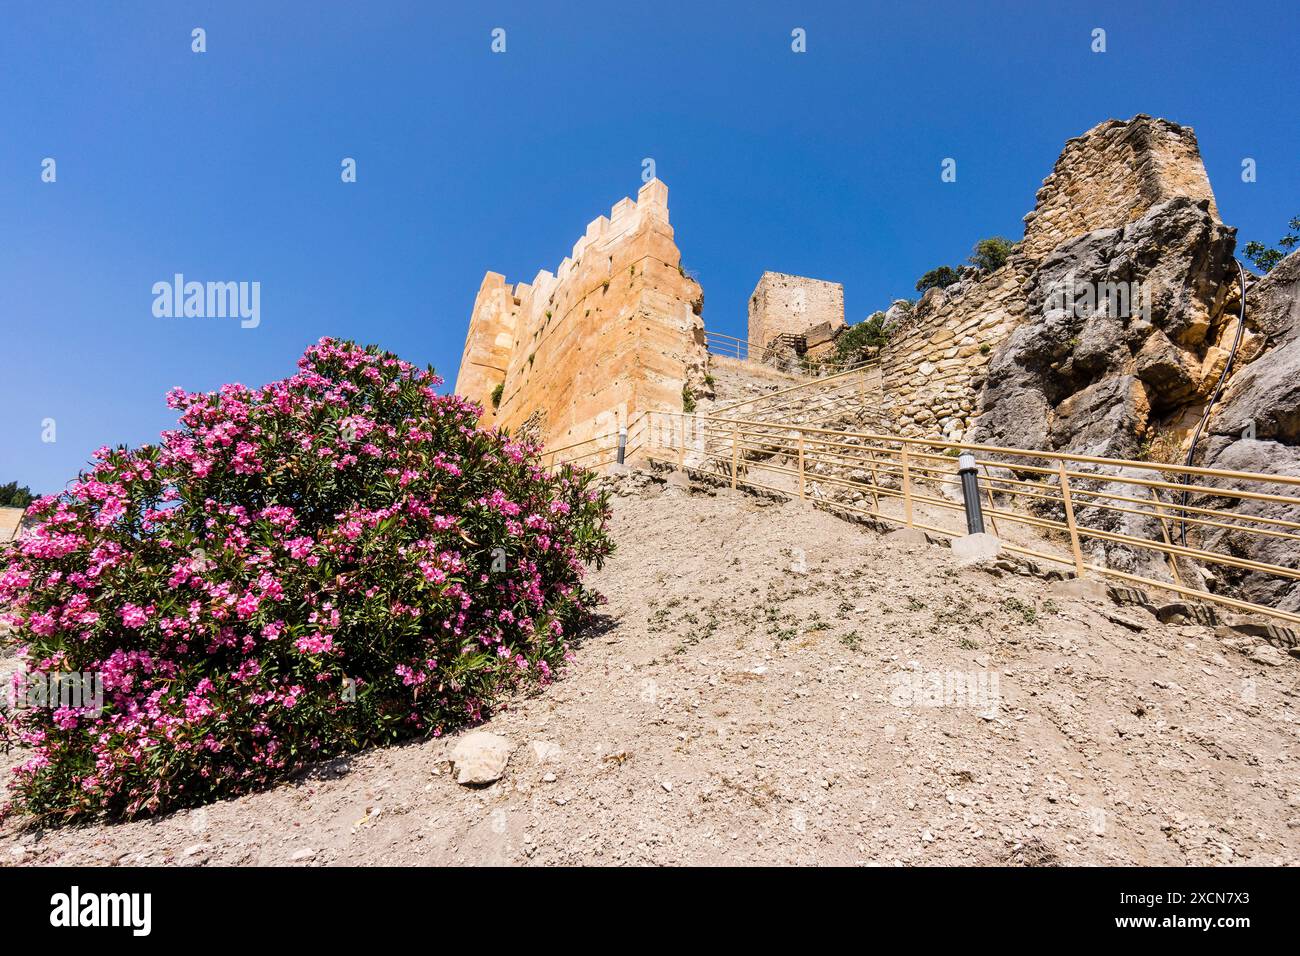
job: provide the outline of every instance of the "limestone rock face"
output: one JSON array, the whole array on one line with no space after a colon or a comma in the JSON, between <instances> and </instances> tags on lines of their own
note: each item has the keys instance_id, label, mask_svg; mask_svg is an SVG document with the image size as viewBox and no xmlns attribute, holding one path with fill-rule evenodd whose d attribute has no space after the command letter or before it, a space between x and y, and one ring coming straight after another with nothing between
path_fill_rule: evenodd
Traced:
<instances>
[{"instance_id":1,"label":"limestone rock face","mask_svg":"<svg viewBox=\"0 0 1300 956\"><path fill-rule=\"evenodd\" d=\"M1289 255L1251 289L1247 297L1247 327L1257 330L1262 339L1257 348L1258 356L1248 363L1236 366L1228 387L1216 408L1211 423L1212 434L1226 437L1238 435L1253 423L1255 438L1290 446L1300 445L1300 251Z\"/></svg>"},{"instance_id":2,"label":"limestone rock face","mask_svg":"<svg viewBox=\"0 0 1300 956\"><path fill-rule=\"evenodd\" d=\"M885 312L884 326L889 327L897 327L906 322L913 305L907 300L894 300Z\"/></svg>"},{"instance_id":3,"label":"limestone rock face","mask_svg":"<svg viewBox=\"0 0 1300 956\"><path fill-rule=\"evenodd\" d=\"M1234 441L1215 435L1209 442L1205 459L1197 463L1225 470L1258 472L1300 477L1300 447L1275 441L1240 439ZM1284 538L1244 534L1226 529L1197 528L1199 547L1290 568L1300 568L1300 551L1295 541ZM1300 612L1300 582L1255 574L1232 568L1215 566L1214 571L1221 579L1219 589L1258 603ZM1257 516L1294 521L1300 519L1300 508L1282 503L1252 500L1237 501L1227 498L1192 495L1188 502L1193 506L1227 508L1242 516ZM1216 485L1291 497L1300 497L1300 490L1293 485L1251 483L1223 480Z\"/></svg>"},{"instance_id":4,"label":"limestone rock face","mask_svg":"<svg viewBox=\"0 0 1300 956\"><path fill-rule=\"evenodd\" d=\"M885 391L893 426L905 434L1115 458L1181 462L1228 362L1238 330L1242 291L1233 257L1236 231L1221 223L1191 129L1140 115L1127 122L1109 121L1068 143L1026 220L1025 236L1005 265L991 274L965 270L959 283L925 294L882 351ZM1227 470L1300 475L1300 252L1281 262L1266 278L1246 282L1246 321L1225 392L1215 406L1195 463ZM1289 567L1300 567L1300 550L1289 537L1245 535L1227 528L1190 528L1189 544ZM1183 568L1217 591L1293 610L1300 610L1300 585L1215 565L1214 570ZM1170 574L1154 553L1092 538L1083 545L1086 561L1166 580ZM1166 529L1150 516L1088 508L1086 494L1075 508L1081 525L1157 541ZM1291 521L1300 520L1300 509L1290 503L1191 497L1190 504ZM1112 484L1108 490L1140 501L1151 495L1144 486ZM1151 477L1143 470L1119 468L1111 479ZM1295 486L1276 485L1269 490L1295 499Z\"/></svg>"},{"instance_id":5,"label":"limestone rock face","mask_svg":"<svg viewBox=\"0 0 1300 956\"><path fill-rule=\"evenodd\" d=\"M977 418L976 439L1004 444L1062 447L1078 439L1103 454L1137 449L1149 438L1141 429L1149 420L1176 417L1203 398L1203 384L1217 375L1225 357L1218 348L1227 296L1235 285L1230 260L1235 234L1221 224L1192 129L1140 114L1128 121L1110 120L1067 142L1026 219L1025 235L1005 264L992 273L962 267L959 282L942 290L930 289L896 328L881 355L892 426L906 435L967 440ZM1108 395L1129 409L1117 421L1098 406ZM1142 322L1123 322L1134 307L1132 283L1140 281L1137 306L1145 309ZM1102 435L1111 426L1122 432L1111 444ZM1067 291L1079 293L1068 305L1059 301Z\"/></svg>"},{"instance_id":6,"label":"limestone rock face","mask_svg":"<svg viewBox=\"0 0 1300 956\"><path fill-rule=\"evenodd\" d=\"M1044 447L1106 457L1136 458L1155 421L1209 396L1220 372L1209 353L1235 331L1235 317L1224 308L1231 283L1234 233L1211 214L1209 201L1178 197L1155 206L1138 219L1119 228L1097 230L1063 242L1032 272L1025 321L994 353L974 432L978 441L1022 447Z\"/></svg>"},{"instance_id":7,"label":"limestone rock face","mask_svg":"<svg viewBox=\"0 0 1300 956\"><path fill-rule=\"evenodd\" d=\"M1247 327L1257 329L1261 337L1255 358L1233 373L1209 421L1204 458L1197 463L1218 469L1300 476L1300 252L1292 253L1250 289L1247 298ZM1203 538L1206 547L1229 551L1257 560L1293 568L1300 568L1300 547L1285 538L1249 536L1222 529L1209 529ZM1286 610L1300 611L1300 582L1285 583L1258 575L1237 573L1225 568L1224 573L1249 601L1276 605ZM1233 508L1240 513L1293 521L1300 520L1296 507L1274 502L1243 501ZM1262 489L1275 494L1300 497L1297 487L1278 485Z\"/></svg>"}]
</instances>

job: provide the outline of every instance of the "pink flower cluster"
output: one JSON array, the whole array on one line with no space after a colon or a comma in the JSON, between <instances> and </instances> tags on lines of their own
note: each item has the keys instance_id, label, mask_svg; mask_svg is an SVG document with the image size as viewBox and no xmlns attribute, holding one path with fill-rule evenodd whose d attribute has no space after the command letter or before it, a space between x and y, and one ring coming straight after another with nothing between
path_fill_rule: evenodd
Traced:
<instances>
[{"instance_id":1,"label":"pink flower cluster","mask_svg":"<svg viewBox=\"0 0 1300 956\"><path fill-rule=\"evenodd\" d=\"M29 709L6 713L0 731L32 752L10 783L18 809L63 818L150 813L259 787L309 760L413 734L434 734L482 716L522 681L548 682L571 654L566 642L595 600L580 584L584 566L609 553L606 501L589 488L590 476L568 469L552 477L538 466L535 447L475 426L479 408L457 396L437 395L440 378L375 348L325 338L305 352L293 377L255 389L232 383L213 393L169 392L180 425L152 446L97 450L92 466L63 494L34 503L35 527L0 553L0 606L7 605L28 674L72 671L102 674L105 707L95 714Z\"/></svg>"}]
</instances>

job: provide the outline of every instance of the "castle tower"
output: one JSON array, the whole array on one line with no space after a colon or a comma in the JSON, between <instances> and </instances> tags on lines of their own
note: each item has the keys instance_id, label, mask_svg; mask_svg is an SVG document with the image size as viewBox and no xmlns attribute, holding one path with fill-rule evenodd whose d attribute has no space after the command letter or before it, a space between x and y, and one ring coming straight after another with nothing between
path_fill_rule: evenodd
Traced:
<instances>
[{"instance_id":1,"label":"castle tower","mask_svg":"<svg viewBox=\"0 0 1300 956\"><path fill-rule=\"evenodd\" d=\"M643 410L681 410L683 387L700 382L705 368L701 289L684 273L669 220L666 185L657 179L643 184L635 201L624 197L608 213L592 220L554 273L540 270L532 282L509 286L496 272L485 275L473 311L455 391L485 406L483 423L529 432L553 448L613 431ZM492 391L501 388L498 406L493 409Z\"/></svg>"}]
</instances>

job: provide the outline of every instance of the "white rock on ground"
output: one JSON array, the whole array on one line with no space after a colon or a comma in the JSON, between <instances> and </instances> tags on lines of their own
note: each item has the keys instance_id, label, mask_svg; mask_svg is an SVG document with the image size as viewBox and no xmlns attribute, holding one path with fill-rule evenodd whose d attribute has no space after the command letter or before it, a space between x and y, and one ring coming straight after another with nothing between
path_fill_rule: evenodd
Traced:
<instances>
[{"instance_id":1,"label":"white rock on ground","mask_svg":"<svg viewBox=\"0 0 1300 956\"><path fill-rule=\"evenodd\" d=\"M508 739L488 732L476 731L468 734L458 741L449 755L457 773L457 782L463 785L475 785L492 783L502 776L514 746Z\"/></svg>"}]
</instances>

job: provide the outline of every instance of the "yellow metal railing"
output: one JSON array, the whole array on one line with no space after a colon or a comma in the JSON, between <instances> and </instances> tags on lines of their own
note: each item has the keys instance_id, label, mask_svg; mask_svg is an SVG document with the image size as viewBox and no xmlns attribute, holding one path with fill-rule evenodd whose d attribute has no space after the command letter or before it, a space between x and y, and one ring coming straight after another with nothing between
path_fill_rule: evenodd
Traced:
<instances>
[{"instance_id":1,"label":"yellow metal railing","mask_svg":"<svg viewBox=\"0 0 1300 956\"><path fill-rule=\"evenodd\" d=\"M956 452L972 451L983 474L981 493L988 501L985 512L996 532L1015 526L1033 531L1032 541L1002 541L1008 551L1067 567L1079 576L1095 575L1158 588L1241 611L1259 613L1300 625L1300 614L1186 585L1179 561L1228 569L1231 575L1263 575L1274 582L1300 581L1300 568L1253 559L1245 541L1293 542L1300 557L1300 494L1300 477L1251 473L820 428L812 425L719 415L650 412L638 450L645 458L713 476L716 480L800 498L816 497L835 508L951 537L965 534L964 521L944 526L943 516L965 516L959 491L943 494L945 488L959 488ZM1168 566L1169 580L1122 570L1086 558L1098 543L1153 557ZM1281 510L1282 514L1265 515L1212 506L1218 498ZM1239 536L1230 546L1205 538L1217 532ZM859 493L857 501L829 497L833 489ZM1140 523L1147 522L1153 537L1142 537Z\"/></svg>"},{"instance_id":2,"label":"yellow metal railing","mask_svg":"<svg viewBox=\"0 0 1300 956\"><path fill-rule=\"evenodd\" d=\"M786 351L722 333L705 330L706 349L713 355L771 366L793 374L810 375L833 374L854 369L866 363L862 362L846 363L828 359L790 358Z\"/></svg>"}]
</instances>

